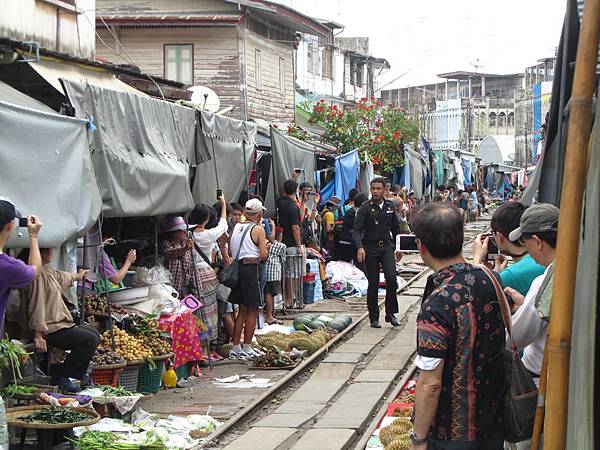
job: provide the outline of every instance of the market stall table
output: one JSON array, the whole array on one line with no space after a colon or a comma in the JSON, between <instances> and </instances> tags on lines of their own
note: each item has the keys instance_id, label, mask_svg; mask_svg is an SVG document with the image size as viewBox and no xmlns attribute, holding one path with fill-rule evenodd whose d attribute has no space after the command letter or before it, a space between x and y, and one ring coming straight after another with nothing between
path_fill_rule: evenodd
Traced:
<instances>
[{"instance_id":1,"label":"market stall table","mask_svg":"<svg viewBox=\"0 0 600 450\"><path fill-rule=\"evenodd\" d=\"M6 409L6 417L7 425L17 428L28 429L36 429L38 436L38 449L44 450L48 450L52 449L56 430L66 431L72 436L72 429L76 427L87 426L93 425L99 421L100 417L95 411L85 408L77 407L69 409L89 416L89 420L77 422L52 424L39 422L27 422L21 419L31 413L47 408L47 405L31 405ZM23 443L21 443L21 448L23 447Z\"/></svg>"}]
</instances>

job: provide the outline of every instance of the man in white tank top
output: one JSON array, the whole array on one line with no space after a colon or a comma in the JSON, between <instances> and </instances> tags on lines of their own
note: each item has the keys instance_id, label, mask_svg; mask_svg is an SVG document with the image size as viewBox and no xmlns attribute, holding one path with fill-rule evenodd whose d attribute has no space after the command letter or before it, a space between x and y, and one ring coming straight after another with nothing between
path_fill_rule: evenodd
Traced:
<instances>
[{"instance_id":1,"label":"man in white tank top","mask_svg":"<svg viewBox=\"0 0 600 450\"><path fill-rule=\"evenodd\" d=\"M246 202L244 213L246 217L246 222L237 224L233 230L229 246L231 256L239 261L239 268L237 285L233 288L229 297L230 302L239 305L239 311L235 321L233 341L233 348L230 354L229 359L249 360L256 356L251 347L252 340L255 328L259 308L263 305L263 294L260 280L261 269L261 263L267 259L268 253L265 229L261 226L264 208L262 202L258 199L252 199ZM243 345L241 345L242 337L243 332Z\"/></svg>"}]
</instances>

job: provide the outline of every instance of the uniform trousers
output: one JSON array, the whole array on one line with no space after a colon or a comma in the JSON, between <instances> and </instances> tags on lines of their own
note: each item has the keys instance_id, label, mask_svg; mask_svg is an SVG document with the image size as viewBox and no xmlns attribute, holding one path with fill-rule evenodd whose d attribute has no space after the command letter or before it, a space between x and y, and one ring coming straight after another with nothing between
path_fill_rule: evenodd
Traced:
<instances>
[{"instance_id":1,"label":"uniform trousers","mask_svg":"<svg viewBox=\"0 0 600 450\"><path fill-rule=\"evenodd\" d=\"M365 243L364 248L366 253L365 264L368 281L367 302L370 321L375 321L379 319L378 293L380 277L380 266L383 270L386 283L385 312L386 315L398 313L396 268L395 257L395 250L392 244L382 247Z\"/></svg>"}]
</instances>

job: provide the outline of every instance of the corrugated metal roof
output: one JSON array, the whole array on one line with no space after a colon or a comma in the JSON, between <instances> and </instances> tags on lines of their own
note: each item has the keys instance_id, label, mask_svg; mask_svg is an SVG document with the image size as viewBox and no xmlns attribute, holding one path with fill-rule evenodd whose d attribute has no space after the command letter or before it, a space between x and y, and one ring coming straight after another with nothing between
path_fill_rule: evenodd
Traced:
<instances>
[{"instance_id":1,"label":"corrugated metal roof","mask_svg":"<svg viewBox=\"0 0 600 450\"><path fill-rule=\"evenodd\" d=\"M107 23L118 23L123 24L132 23L157 24L180 23L192 24L195 23L212 23L217 22L235 24L240 22L242 18L241 14L188 13L184 14L168 13L156 14L158 13L150 13L142 14L135 12L129 13L123 12L117 13L101 13L97 14Z\"/></svg>"}]
</instances>

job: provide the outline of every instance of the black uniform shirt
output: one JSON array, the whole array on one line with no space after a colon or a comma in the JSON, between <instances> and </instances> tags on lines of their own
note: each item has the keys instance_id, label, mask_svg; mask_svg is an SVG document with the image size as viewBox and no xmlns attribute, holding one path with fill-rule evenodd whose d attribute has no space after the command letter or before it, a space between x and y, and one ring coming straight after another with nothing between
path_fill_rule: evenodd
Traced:
<instances>
[{"instance_id":1,"label":"black uniform shirt","mask_svg":"<svg viewBox=\"0 0 600 450\"><path fill-rule=\"evenodd\" d=\"M389 200L384 200L383 205L375 203L372 201L365 202L358 210L354 224L353 237L354 245L358 248L362 248L364 244L375 243L382 241L388 243L394 241L397 234L401 232L399 219L396 213L395 205Z\"/></svg>"}]
</instances>

